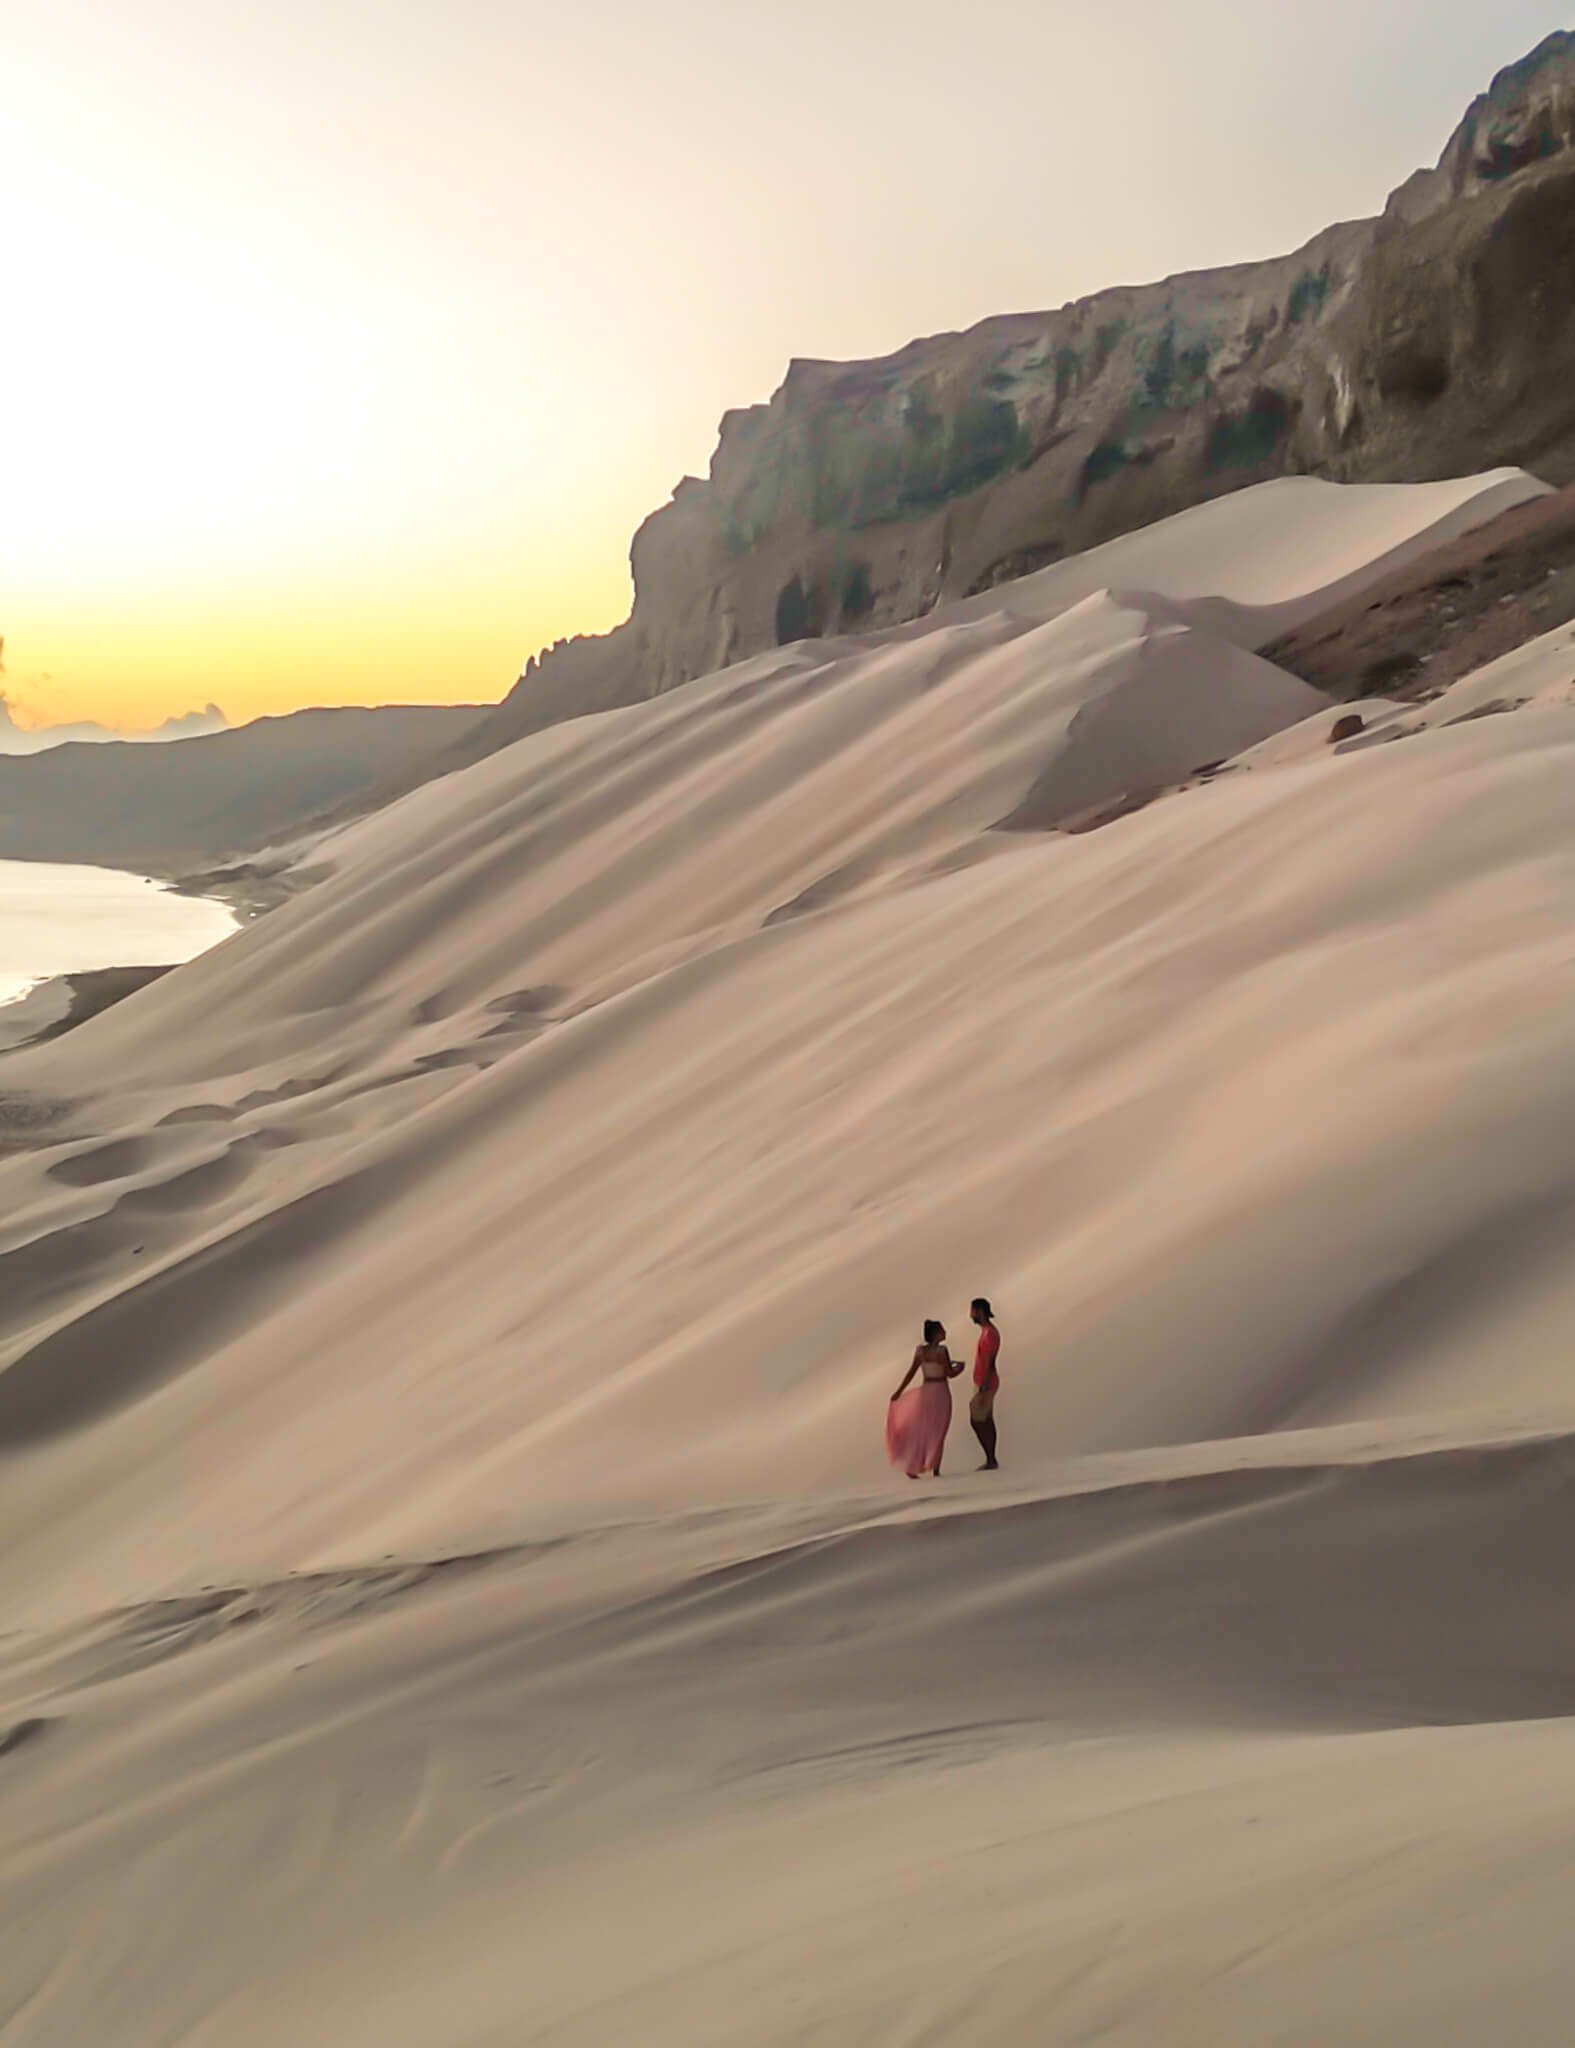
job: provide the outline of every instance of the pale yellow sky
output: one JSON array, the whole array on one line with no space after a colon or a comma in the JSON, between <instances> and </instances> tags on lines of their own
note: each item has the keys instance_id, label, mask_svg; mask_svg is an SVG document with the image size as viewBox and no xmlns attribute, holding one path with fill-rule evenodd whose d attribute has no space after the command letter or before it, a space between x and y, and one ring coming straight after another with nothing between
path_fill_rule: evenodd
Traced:
<instances>
[{"instance_id":1,"label":"pale yellow sky","mask_svg":"<svg viewBox=\"0 0 1575 2048\"><path fill-rule=\"evenodd\" d=\"M236 719L310 703L495 699L539 644L625 615L628 536L685 471L704 472L722 410L769 396L791 355L872 355L920 334L1187 267L1278 252L1337 218L1373 210L1400 176L1437 153L1471 95L1562 20L1541 0L1328 0L1321 7L1235 0L839 0L756 7L710 0L577 0L0 0L6 110L0 133L0 249L6 287L0 613L9 690L25 719L143 725L214 698Z\"/></svg>"}]
</instances>

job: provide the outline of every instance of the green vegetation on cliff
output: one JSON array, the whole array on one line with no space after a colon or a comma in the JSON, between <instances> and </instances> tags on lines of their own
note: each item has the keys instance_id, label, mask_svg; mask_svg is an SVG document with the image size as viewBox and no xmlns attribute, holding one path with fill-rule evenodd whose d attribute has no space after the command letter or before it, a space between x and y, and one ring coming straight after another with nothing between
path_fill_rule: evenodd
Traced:
<instances>
[{"instance_id":1,"label":"green vegetation on cliff","mask_svg":"<svg viewBox=\"0 0 1575 2048\"><path fill-rule=\"evenodd\" d=\"M988 390L988 376L948 414L922 387L906 392L898 409L883 407L865 413L832 416L813 424L801 443L809 516L816 527L874 525L923 513L982 486L1030 459L1030 437L1013 401Z\"/></svg>"}]
</instances>

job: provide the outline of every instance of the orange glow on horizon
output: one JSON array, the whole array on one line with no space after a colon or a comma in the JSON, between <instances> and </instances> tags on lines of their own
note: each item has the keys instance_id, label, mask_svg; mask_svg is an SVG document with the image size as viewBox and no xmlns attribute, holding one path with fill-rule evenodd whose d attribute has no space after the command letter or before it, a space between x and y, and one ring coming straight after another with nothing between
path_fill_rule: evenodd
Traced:
<instances>
[{"instance_id":1,"label":"orange glow on horizon","mask_svg":"<svg viewBox=\"0 0 1575 2048\"><path fill-rule=\"evenodd\" d=\"M28 728L88 720L128 731L150 730L168 717L216 702L233 724L307 705L492 702L504 696L528 657L564 634L605 631L628 615L628 574L613 577L568 576L548 590L516 593L508 580L429 593L421 581L319 590L287 588L275 600L250 588L168 591L155 586L88 609L10 604L0 685L17 724Z\"/></svg>"},{"instance_id":2,"label":"orange glow on horizon","mask_svg":"<svg viewBox=\"0 0 1575 2048\"><path fill-rule=\"evenodd\" d=\"M1281 10L1242 10L1230 0L1141 0L1114 12L980 0L966 30L979 76L958 71L956 18L936 0L808 0L793 18L709 0L594 0L566 14L513 1L277 0L262 10L187 0L54 0L9 16L0 158L6 430L0 485L0 681L23 722L147 727L213 700L235 721L310 703L495 700L542 645L627 616L629 535L685 473L704 473L723 410L766 400L792 356L862 357L1002 311L1045 307L1116 282L1289 250L1334 219L1377 210L1390 187L1437 152L1474 92L1561 20L1555 0L1398 0L1382 11L1344 0L1288 65Z\"/></svg>"}]
</instances>

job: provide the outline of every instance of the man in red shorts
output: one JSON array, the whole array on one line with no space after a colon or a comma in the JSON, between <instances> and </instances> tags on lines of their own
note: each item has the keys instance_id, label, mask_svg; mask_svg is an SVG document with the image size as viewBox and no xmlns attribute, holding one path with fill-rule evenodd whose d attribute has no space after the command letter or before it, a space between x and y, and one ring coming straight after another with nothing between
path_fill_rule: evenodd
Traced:
<instances>
[{"instance_id":1,"label":"man in red shorts","mask_svg":"<svg viewBox=\"0 0 1575 2048\"><path fill-rule=\"evenodd\" d=\"M992 1471L999 1469L996 1454L997 1432L993 1411L999 1384L997 1361L1000 1344L1000 1333L993 1319L991 1304L986 1298L978 1297L971 1303L970 1316L979 1331L973 1373L974 1392L970 1402L970 1424L985 1454L985 1463L981 1470Z\"/></svg>"}]
</instances>

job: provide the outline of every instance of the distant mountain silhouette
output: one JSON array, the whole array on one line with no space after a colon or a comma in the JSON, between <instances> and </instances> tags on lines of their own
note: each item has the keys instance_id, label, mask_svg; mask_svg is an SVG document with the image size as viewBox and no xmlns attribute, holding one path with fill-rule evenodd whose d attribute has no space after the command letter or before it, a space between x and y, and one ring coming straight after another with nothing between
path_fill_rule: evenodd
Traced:
<instances>
[{"instance_id":1,"label":"distant mountain silhouette","mask_svg":"<svg viewBox=\"0 0 1575 2048\"><path fill-rule=\"evenodd\" d=\"M170 717L157 727L143 731L126 731L89 721L33 726L17 722L11 697L0 689L0 754L33 754L69 743L145 743L164 742L228 730L231 721L217 704L210 702L204 708Z\"/></svg>"},{"instance_id":2,"label":"distant mountain silhouette","mask_svg":"<svg viewBox=\"0 0 1575 2048\"><path fill-rule=\"evenodd\" d=\"M433 758L458 741L481 714L478 706L311 709L215 733L170 738L163 744L130 744L111 734L96 733L91 744L72 739L19 759L0 756L0 857L94 863L168 874L258 848L306 830L324 814L380 782Z\"/></svg>"}]
</instances>

